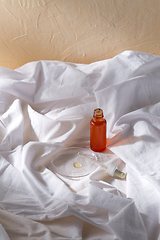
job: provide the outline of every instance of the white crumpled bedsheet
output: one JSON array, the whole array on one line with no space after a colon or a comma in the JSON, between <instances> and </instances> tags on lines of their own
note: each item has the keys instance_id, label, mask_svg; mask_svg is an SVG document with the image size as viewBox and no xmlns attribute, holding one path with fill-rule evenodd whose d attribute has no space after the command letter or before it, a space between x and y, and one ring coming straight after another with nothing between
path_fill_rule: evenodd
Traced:
<instances>
[{"instance_id":1,"label":"white crumpled bedsheet","mask_svg":"<svg viewBox=\"0 0 160 240\"><path fill-rule=\"evenodd\" d=\"M15 70L0 67L0 200L0 240L22 240L81 239L134 240L160 240L160 120L160 57L144 53L131 51L126 51L110 59L88 64L78 64L55 61L41 61L29 63ZM68 179L56 174L50 167L50 163L57 151L69 146L75 146L89 148L89 122L96 107L102 108L108 124L108 149L102 153L97 153L99 160L106 165L112 162L127 174L126 180L115 179L105 175L104 171L99 167L89 175L77 180Z\"/></svg>"}]
</instances>

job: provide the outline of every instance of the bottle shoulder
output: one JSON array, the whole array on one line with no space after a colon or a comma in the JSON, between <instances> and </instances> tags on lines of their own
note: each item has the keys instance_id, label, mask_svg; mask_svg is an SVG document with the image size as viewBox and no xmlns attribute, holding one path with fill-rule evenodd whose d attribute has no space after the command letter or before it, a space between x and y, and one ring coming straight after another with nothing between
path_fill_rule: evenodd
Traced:
<instances>
[{"instance_id":1,"label":"bottle shoulder","mask_svg":"<svg viewBox=\"0 0 160 240\"><path fill-rule=\"evenodd\" d=\"M99 119L95 118L92 118L90 122L91 125L99 125L106 124L106 120L103 118L97 118Z\"/></svg>"}]
</instances>

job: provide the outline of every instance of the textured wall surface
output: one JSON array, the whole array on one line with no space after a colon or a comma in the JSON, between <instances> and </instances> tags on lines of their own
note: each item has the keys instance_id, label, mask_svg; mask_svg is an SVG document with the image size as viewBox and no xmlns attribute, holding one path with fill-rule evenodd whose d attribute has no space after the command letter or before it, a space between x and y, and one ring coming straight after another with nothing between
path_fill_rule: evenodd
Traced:
<instances>
[{"instance_id":1,"label":"textured wall surface","mask_svg":"<svg viewBox=\"0 0 160 240\"><path fill-rule=\"evenodd\" d=\"M88 63L101 60L112 57L125 50L135 50L160 55L160 13L160 1L158 0L77 0L12 0L0 0L0 66L14 69L28 62L44 59L47 60L57 60L80 63Z\"/></svg>"}]
</instances>

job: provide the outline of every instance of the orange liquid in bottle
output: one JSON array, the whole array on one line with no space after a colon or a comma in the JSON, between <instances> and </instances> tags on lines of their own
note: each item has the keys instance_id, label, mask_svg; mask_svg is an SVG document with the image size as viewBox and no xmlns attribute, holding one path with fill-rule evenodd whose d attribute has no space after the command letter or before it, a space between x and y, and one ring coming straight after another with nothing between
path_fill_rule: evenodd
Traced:
<instances>
[{"instance_id":1,"label":"orange liquid in bottle","mask_svg":"<svg viewBox=\"0 0 160 240\"><path fill-rule=\"evenodd\" d=\"M101 152L105 150L106 148L106 121L103 117L103 110L99 108L95 109L94 112L93 118L90 122L90 147L93 151L97 152Z\"/></svg>"}]
</instances>

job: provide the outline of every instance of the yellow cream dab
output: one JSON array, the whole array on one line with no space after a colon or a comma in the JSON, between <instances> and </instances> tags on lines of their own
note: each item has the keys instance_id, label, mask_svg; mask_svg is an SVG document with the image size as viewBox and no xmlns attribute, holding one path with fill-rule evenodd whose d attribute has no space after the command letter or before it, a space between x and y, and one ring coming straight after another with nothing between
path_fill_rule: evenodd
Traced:
<instances>
[{"instance_id":1,"label":"yellow cream dab","mask_svg":"<svg viewBox=\"0 0 160 240\"><path fill-rule=\"evenodd\" d=\"M78 162L76 162L72 165L76 168L81 168L83 166L82 163Z\"/></svg>"}]
</instances>

